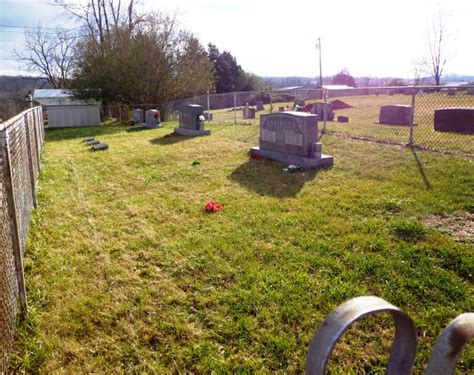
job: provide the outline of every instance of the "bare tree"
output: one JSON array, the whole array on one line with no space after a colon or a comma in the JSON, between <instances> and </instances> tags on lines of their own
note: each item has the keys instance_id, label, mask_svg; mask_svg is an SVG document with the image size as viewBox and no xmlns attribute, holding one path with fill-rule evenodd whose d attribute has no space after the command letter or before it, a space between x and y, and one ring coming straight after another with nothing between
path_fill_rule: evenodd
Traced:
<instances>
[{"instance_id":1,"label":"bare tree","mask_svg":"<svg viewBox=\"0 0 474 375\"><path fill-rule=\"evenodd\" d=\"M440 85L441 78L446 64L453 55L449 51L450 38L447 29L447 21L450 14L444 10L439 12L437 16L433 17L431 24L428 28L426 36L427 38L429 56L423 58L423 64L425 68L431 75L435 81L436 85Z\"/></svg>"},{"instance_id":2,"label":"bare tree","mask_svg":"<svg viewBox=\"0 0 474 375\"><path fill-rule=\"evenodd\" d=\"M71 2L64 0L53 0L53 4L62 8L71 17L85 26L88 33L97 44L104 48L106 43L110 43L110 39L113 32L117 33L120 28L126 27L131 34L137 23L141 21L142 17L137 14L136 9L137 0L129 0L128 5L124 8L121 0L89 0L85 3Z\"/></svg>"},{"instance_id":3,"label":"bare tree","mask_svg":"<svg viewBox=\"0 0 474 375\"><path fill-rule=\"evenodd\" d=\"M70 34L67 30L59 28L54 31L46 30L40 26L25 32L26 46L26 53L14 52L21 61L25 62L29 70L39 73L42 77L44 75L53 88L65 88L71 76L73 67L74 49L77 37Z\"/></svg>"},{"instance_id":4,"label":"bare tree","mask_svg":"<svg viewBox=\"0 0 474 375\"><path fill-rule=\"evenodd\" d=\"M414 59L412 61L412 69L414 80L414 85L416 86L423 85L424 81L423 75L427 73L427 71L424 60Z\"/></svg>"}]
</instances>

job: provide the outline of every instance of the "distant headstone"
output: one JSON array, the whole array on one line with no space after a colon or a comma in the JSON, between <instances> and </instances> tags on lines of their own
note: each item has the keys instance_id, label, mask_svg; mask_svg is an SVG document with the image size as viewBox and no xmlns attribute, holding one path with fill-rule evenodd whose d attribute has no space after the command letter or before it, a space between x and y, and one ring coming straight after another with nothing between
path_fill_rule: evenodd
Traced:
<instances>
[{"instance_id":1,"label":"distant headstone","mask_svg":"<svg viewBox=\"0 0 474 375\"><path fill-rule=\"evenodd\" d=\"M332 103L316 103L316 108L315 112L318 116L318 120L321 121L325 120L328 121L332 121L334 118L334 114L332 110Z\"/></svg>"},{"instance_id":2,"label":"distant headstone","mask_svg":"<svg viewBox=\"0 0 474 375\"><path fill-rule=\"evenodd\" d=\"M255 108L246 106L243 110L243 118L246 119L254 119L255 117L255 112L256 112Z\"/></svg>"},{"instance_id":3,"label":"distant headstone","mask_svg":"<svg viewBox=\"0 0 474 375\"><path fill-rule=\"evenodd\" d=\"M348 123L349 121L349 117L345 116L338 116L337 119L338 122L341 123Z\"/></svg>"},{"instance_id":4,"label":"distant headstone","mask_svg":"<svg viewBox=\"0 0 474 375\"><path fill-rule=\"evenodd\" d=\"M157 109L153 109L145 112L145 124L144 126L148 128L160 128L160 121L161 123L160 117L160 113Z\"/></svg>"},{"instance_id":5,"label":"distant headstone","mask_svg":"<svg viewBox=\"0 0 474 375\"><path fill-rule=\"evenodd\" d=\"M143 124L144 122L144 113L142 109L134 109L133 112L132 117L136 125L137 124Z\"/></svg>"},{"instance_id":6,"label":"distant headstone","mask_svg":"<svg viewBox=\"0 0 474 375\"><path fill-rule=\"evenodd\" d=\"M304 168L310 168L329 167L333 165L333 157L328 155L323 155L320 142L318 144L318 133L317 116L302 112L285 112L283 113L273 113L260 116L260 130L259 147L252 147L250 151L259 154L263 157L289 164L297 165Z\"/></svg>"},{"instance_id":7,"label":"distant headstone","mask_svg":"<svg viewBox=\"0 0 474 375\"><path fill-rule=\"evenodd\" d=\"M379 119L378 123L386 125L397 125L410 126L412 122L412 107L407 105L389 105L387 106L383 106L380 108Z\"/></svg>"},{"instance_id":8,"label":"distant headstone","mask_svg":"<svg viewBox=\"0 0 474 375\"><path fill-rule=\"evenodd\" d=\"M264 105L263 101L257 101L256 104L256 111L263 111L264 109Z\"/></svg>"},{"instance_id":9,"label":"distant headstone","mask_svg":"<svg viewBox=\"0 0 474 375\"><path fill-rule=\"evenodd\" d=\"M88 145L95 145L100 143L100 141L94 139L86 142Z\"/></svg>"},{"instance_id":10,"label":"distant headstone","mask_svg":"<svg viewBox=\"0 0 474 375\"><path fill-rule=\"evenodd\" d=\"M418 96L423 96L424 94L423 90L420 89L417 93Z\"/></svg>"},{"instance_id":11,"label":"distant headstone","mask_svg":"<svg viewBox=\"0 0 474 375\"><path fill-rule=\"evenodd\" d=\"M447 108L439 109L435 110L434 117L434 131L468 134L474 134L474 107L468 107L466 108Z\"/></svg>"},{"instance_id":12,"label":"distant headstone","mask_svg":"<svg viewBox=\"0 0 474 375\"><path fill-rule=\"evenodd\" d=\"M279 108L279 112L284 112L285 111L285 107L280 106Z\"/></svg>"},{"instance_id":13,"label":"distant headstone","mask_svg":"<svg viewBox=\"0 0 474 375\"><path fill-rule=\"evenodd\" d=\"M107 150L109 146L108 145L108 144L103 143L100 143L92 145L92 151L98 151Z\"/></svg>"},{"instance_id":14,"label":"distant headstone","mask_svg":"<svg viewBox=\"0 0 474 375\"><path fill-rule=\"evenodd\" d=\"M87 137L83 139L83 142L86 142L84 143L89 142L95 140L95 137Z\"/></svg>"},{"instance_id":15,"label":"distant headstone","mask_svg":"<svg viewBox=\"0 0 474 375\"><path fill-rule=\"evenodd\" d=\"M179 115L179 128L175 128L174 131L177 134L187 136L199 136L210 135L210 130L204 130L204 122L205 118L203 112L203 106L195 104L184 105L184 106L180 108Z\"/></svg>"},{"instance_id":16,"label":"distant headstone","mask_svg":"<svg viewBox=\"0 0 474 375\"><path fill-rule=\"evenodd\" d=\"M454 89L448 89L447 94L449 96L454 96L455 94L455 93Z\"/></svg>"},{"instance_id":17,"label":"distant headstone","mask_svg":"<svg viewBox=\"0 0 474 375\"><path fill-rule=\"evenodd\" d=\"M466 89L467 94L470 95L474 95L474 87L470 87Z\"/></svg>"}]
</instances>

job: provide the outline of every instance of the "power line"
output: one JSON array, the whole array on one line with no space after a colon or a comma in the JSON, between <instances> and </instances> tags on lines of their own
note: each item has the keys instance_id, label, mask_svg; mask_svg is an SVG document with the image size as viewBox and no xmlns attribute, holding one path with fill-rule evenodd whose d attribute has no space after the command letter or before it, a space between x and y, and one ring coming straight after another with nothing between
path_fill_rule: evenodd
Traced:
<instances>
[{"instance_id":1,"label":"power line","mask_svg":"<svg viewBox=\"0 0 474 375\"><path fill-rule=\"evenodd\" d=\"M33 29L38 27L42 29L56 30L59 27L52 27L34 26L15 25L10 25L0 24L0 28L11 28L28 29L33 28ZM63 29L65 30L70 31L78 29L82 27L83 26L79 26L69 29Z\"/></svg>"}]
</instances>

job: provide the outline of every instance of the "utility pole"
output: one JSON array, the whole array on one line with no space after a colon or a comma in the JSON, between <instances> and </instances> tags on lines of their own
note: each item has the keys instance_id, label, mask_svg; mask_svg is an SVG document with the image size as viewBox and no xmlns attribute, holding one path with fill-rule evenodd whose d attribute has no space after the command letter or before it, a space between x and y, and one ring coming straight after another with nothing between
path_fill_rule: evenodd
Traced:
<instances>
[{"instance_id":1,"label":"utility pole","mask_svg":"<svg viewBox=\"0 0 474 375\"><path fill-rule=\"evenodd\" d=\"M321 87L321 89L323 85L322 78L322 68L321 51L321 37L318 37L318 41L316 45L316 49L320 50L319 51L319 87Z\"/></svg>"}]
</instances>

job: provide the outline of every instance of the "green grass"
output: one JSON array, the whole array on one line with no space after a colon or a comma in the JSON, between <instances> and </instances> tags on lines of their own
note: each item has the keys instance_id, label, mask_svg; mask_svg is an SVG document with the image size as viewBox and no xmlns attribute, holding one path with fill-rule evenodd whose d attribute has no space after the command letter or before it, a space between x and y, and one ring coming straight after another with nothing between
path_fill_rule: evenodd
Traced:
<instances>
[{"instance_id":1,"label":"green grass","mask_svg":"<svg viewBox=\"0 0 474 375\"><path fill-rule=\"evenodd\" d=\"M116 127L49 131L42 156L43 167L39 184L39 207L33 214L25 261L30 310L27 320L18 326L11 363L12 372L43 373L191 372L196 373L303 373L307 347L316 328L333 308L350 298L363 295L378 295L407 312L414 320L420 336L415 373L421 372L442 329L457 315L474 309L472 244L459 243L447 235L423 225L427 214L465 212L473 208L474 167L471 161L450 156L328 136L323 137L324 151L336 157L333 169L285 174L282 163L249 159L247 150L258 143L258 126L211 126L211 136L198 138L165 137L177 124L168 122L163 129L136 131L132 128ZM362 322L345 335L330 361L331 371L382 372L388 356L393 330L387 316ZM90 134L111 145L109 151L92 153L80 140ZM459 370L466 373L474 367L472 347L463 354ZM222 212L206 215L202 209L209 199L224 205Z\"/></svg>"}]
</instances>

